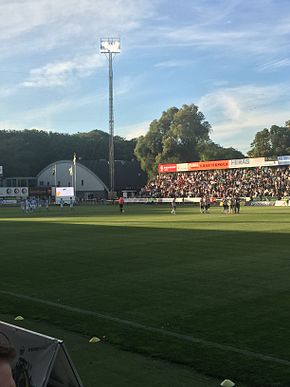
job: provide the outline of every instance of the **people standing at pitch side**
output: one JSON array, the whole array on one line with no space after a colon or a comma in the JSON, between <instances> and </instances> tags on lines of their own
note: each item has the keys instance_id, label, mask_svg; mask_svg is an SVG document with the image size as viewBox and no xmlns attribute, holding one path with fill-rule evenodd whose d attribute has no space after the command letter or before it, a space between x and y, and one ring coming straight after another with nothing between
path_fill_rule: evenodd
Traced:
<instances>
[{"instance_id":1,"label":"people standing at pitch side","mask_svg":"<svg viewBox=\"0 0 290 387\"><path fill-rule=\"evenodd\" d=\"M241 214L240 213L240 198L237 196L235 199L235 213Z\"/></svg>"},{"instance_id":2,"label":"people standing at pitch side","mask_svg":"<svg viewBox=\"0 0 290 387\"><path fill-rule=\"evenodd\" d=\"M209 196L205 196L200 198L200 213L204 214L204 213L208 214L209 212L211 201L210 203L210 198Z\"/></svg>"},{"instance_id":3,"label":"people standing at pitch side","mask_svg":"<svg viewBox=\"0 0 290 387\"><path fill-rule=\"evenodd\" d=\"M226 196L224 196L222 200L223 212L223 214L227 214L228 212L228 200Z\"/></svg>"},{"instance_id":4,"label":"people standing at pitch side","mask_svg":"<svg viewBox=\"0 0 290 387\"><path fill-rule=\"evenodd\" d=\"M171 209L171 214L176 214L176 198L173 198L172 203L171 201L171 205L172 211Z\"/></svg>"},{"instance_id":5,"label":"people standing at pitch side","mask_svg":"<svg viewBox=\"0 0 290 387\"><path fill-rule=\"evenodd\" d=\"M232 214L236 213L235 212L235 199L232 195L230 198L229 196L229 212Z\"/></svg>"},{"instance_id":6,"label":"people standing at pitch side","mask_svg":"<svg viewBox=\"0 0 290 387\"><path fill-rule=\"evenodd\" d=\"M16 352L15 352L14 348L6 346L0 344L0 387L16 387L15 381L14 381L10 364L11 360L12 362L16 356Z\"/></svg>"},{"instance_id":7,"label":"people standing at pitch side","mask_svg":"<svg viewBox=\"0 0 290 387\"><path fill-rule=\"evenodd\" d=\"M124 209L124 199L121 195L118 200L119 208L121 214L123 214L125 212Z\"/></svg>"},{"instance_id":8,"label":"people standing at pitch side","mask_svg":"<svg viewBox=\"0 0 290 387\"><path fill-rule=\"evenodd\" d=\"M207 196L205 198L205 212L208 213L209 213L210 205L210 198L211 197Z\"/></svg>"},{"instance_id":9,"label":"people standing at pitch side","mask_svg":"<svg viewBox=\"0 0 290 387\"><path fill-rule=\"evenodd\" d=\"M204 213L205 209L204 199L202 196L200 199L200 204L199 202L200 206L200 213Z\"/></svg>"},{"instance_id":10,"label":"people standing at pitch side","mask_svg":"<svg viewBox=\"0 0 290 387\"><path fill-rule=\"evenodd\" d=\"M231 196L227 197L223 197L222 202L223 209L222 213L225 214L239 214L240 212L240 198L237 196Z\"/></svg>"}]
</instances>

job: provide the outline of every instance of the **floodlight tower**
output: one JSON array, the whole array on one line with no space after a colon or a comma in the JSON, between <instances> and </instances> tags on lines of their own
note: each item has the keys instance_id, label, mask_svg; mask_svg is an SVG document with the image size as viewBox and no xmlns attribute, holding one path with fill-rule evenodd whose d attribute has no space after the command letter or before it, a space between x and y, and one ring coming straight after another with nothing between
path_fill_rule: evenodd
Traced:
<instances>
[{"instance_id":1,"label":"floodlight tower","mask_svg":"<svg viewBox=\"0 0 290 387\"><path fill-rule=\"evenodd\" d=\"M114 122L113 99L113 67L112 65L113 59L116 55L116 54L120 53L120 38L100 38L100 53L105 54L108 59L109 63L109 136L110 134L109 141L109 160L110 182L110 191L112 195L114 191Z\"/></svg>"}]
</instances>

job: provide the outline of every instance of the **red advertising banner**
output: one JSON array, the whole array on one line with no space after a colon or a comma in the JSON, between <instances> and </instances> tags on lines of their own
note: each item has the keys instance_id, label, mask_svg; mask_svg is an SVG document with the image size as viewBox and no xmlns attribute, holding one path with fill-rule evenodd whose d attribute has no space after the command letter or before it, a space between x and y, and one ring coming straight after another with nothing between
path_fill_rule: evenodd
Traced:
<instances>
[{"instance_id":1,"label":"red advertising banner","mask_svg":"<svg viewBox=\"0 0 290 387\"><path fill-rule=\"evenodd\" d=\"M290 155L284 155L286 156L270 157L248 158L243 159L221 160L208 161L198 162L194 162L174 164L159 164L158 169L159 173L178 172L185 172L201 170L212 170L234 168L245 168L260 167L285 165L290 165Z\"/></svg>"},{"instance_id":2,"label":"red advertising banner","mask_svg":"<svg viewBox=\"0 0 290 387\"><path fill-rule=\"evenodd\" d=\"M188 163L188 171L201 170L205 170L224 169L228 169L229 167L229 160L216 160L218 161L214 161L196 162Z\"/></svg>"},{"instance_id":3,"label":"red advertising banner","mask_svg":"<svg viewBox=\"0 0 290 387\"><path fill-rule=\"evenodd\" d=\"M176 172L177 170L177 164L160 164L159 163L158 168L159 173L161 173Z\"/></svg>"}]
</instances>

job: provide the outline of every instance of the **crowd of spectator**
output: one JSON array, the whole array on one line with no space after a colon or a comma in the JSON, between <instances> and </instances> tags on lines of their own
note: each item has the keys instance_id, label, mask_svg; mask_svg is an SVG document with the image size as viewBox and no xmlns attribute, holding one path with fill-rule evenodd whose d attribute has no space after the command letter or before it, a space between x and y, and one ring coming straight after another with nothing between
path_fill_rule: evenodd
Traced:
<instances>
[{"instance_id":1,"label":"crowd of spectator","mask_svg":"<svg viewBox=\"0 0 290 387\"><path fill-rule=\"evenodd\" d=\"M203 171L198 171L170 174L166 173L157 175L157 177L149 182L140 192L143 197L163 198L172 197L198 197L209 196L213 198L221 198L231 196L262 198L272 197L279 198L288 197L290 194L290 166L285 167L271 167L249 168Z\"/></svg>"}]
</instances>

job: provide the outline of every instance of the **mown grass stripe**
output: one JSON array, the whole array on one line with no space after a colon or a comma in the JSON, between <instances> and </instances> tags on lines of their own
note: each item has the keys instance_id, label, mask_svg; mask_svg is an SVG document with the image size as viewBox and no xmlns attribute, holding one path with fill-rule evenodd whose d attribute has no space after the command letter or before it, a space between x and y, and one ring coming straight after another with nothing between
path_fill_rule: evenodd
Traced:
<instances>
[{"instance_id":1,"label":"mown grass stripe","mask_svg":"<svg viewBox=\"0 0 290 387\"><path fill-rule=\"evenodd\" d=\"M66 305L25 295L15 293L3 290L0 290L0 294L6 295L36 303L58 308L71 312L92 316L101 319L136 328L145 330L150 332L159 333L163 335L173 337L182 340L222 350L236 353L261 360L275 363L283 365L290 366L290 361L283 359L239 348L202 339L159 328L124 319L103 314L100 313Z\"/></svg>"}]
</instances>

